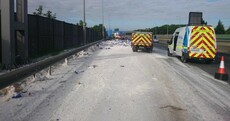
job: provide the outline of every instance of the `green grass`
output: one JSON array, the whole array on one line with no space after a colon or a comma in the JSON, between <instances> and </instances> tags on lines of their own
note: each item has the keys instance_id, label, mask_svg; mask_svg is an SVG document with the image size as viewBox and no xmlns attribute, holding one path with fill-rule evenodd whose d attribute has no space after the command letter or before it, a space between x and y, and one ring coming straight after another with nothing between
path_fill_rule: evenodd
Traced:
<instances>
[{"instance_id":1,"label":"green grass","mask_svg":"<svg viewBox=\"0 0 230 121\"><path fill-rule=\"evenodd\" d=\"M215 36L217 37L215 38L219 39L230 40L230 34L220 34Z\"/></svg>"}]
</instances>

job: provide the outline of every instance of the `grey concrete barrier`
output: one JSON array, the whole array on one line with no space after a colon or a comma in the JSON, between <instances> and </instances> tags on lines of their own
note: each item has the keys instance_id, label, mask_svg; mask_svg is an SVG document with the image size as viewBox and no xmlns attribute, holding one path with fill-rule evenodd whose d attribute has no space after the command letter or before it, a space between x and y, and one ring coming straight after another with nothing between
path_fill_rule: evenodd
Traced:
<instances>
[{"instance_id":1,"label":"grey concrete barrier","mask_svg":"<svg viewBox=\"0 0 230 121\"><path fill-rule=\"evenodd\" d=\"M4 74L0 75L0 89L1 89L10 85L16 82L18 82L24 78L25 78L38 72L54 64L59 61L64 59L74 54L75 54L80 51L102 41L103 40L100 40L86 45L63 53L59 55L53 56L51 57L38 62L16 69L10 72L8 72Z\"/></svg>"}]
</instances>

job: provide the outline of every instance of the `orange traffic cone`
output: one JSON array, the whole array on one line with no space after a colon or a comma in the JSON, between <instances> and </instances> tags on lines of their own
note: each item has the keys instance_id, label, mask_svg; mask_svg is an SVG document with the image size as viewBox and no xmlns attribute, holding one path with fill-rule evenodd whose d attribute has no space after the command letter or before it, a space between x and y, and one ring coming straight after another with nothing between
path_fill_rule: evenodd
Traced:
<instances>
[{"instance_id":1,"label":"orange traffic cone","mask_svg":"<svg viewBox=\"0 0 230 121\"><path fill-rule=\"evenodd\" d=\"M227 81L228 79L228 75L225 70L224 65L224 58L222 55L221 59L220 68L219 66L218 72L215 73L215 78L220 80Z\"/></svg>"}]
</instances>

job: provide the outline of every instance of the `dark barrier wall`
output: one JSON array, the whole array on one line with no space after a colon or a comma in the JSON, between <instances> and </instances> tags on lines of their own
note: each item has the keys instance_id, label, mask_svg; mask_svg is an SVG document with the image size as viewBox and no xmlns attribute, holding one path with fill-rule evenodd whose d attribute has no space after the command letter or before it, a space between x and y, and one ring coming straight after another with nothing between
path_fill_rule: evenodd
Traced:
<instances>
[{"instance_id":1,"label":"dark barrier wall","mask_svg":"<svg viewBox=\"0 0 230 121\"><path fill-rule=\"evenodd\" d=\"M0 12L0 64L2 61L2 46L1 43L2 45L1 34L1 10Z\"/></svg>"},{"instance_id":2,"label":"dark barrier wall","mask_svg":"<svg viewBox=\"0 0 230 121\"><path fill-rule=\"evenodd\" d=\"M33 15L28 15L28 27L29 35L28 39L29 45L29 56L30 58L34 58L53 52L60 51L65 49L78 47L82 45L83 45L83 31L82 26L79 26L71 24L56 20L50 19L44 17ZM93 29L87 28L87 43L90 43L98 40L102 37L95 31Z\"/></svg>"},{"instance_id":3,"label":"dark barrier wall","mask_svg":"<svg viewBox=\"0 0 230 121\"><path fill-rule=\"evenodd\" d=\"M63 45L64 41L64 23L60 21L54 21L53 23L54 29L52 30L54 30L53 34L54 44L54 51L59 51L64 49L64 43Z\"/></svg>"}]
</instances>

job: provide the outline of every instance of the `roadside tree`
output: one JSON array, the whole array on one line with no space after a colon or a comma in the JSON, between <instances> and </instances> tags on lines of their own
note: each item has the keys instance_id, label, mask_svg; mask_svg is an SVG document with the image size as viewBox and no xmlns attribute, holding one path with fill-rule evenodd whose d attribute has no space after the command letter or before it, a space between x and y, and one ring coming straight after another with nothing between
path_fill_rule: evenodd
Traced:
<instances>
[{"instance_id":1,"label":"roadside tree","mask_svg":"<svg viewBox=\"0 0 230 121\"><path fill-rule=\"evenodd\" d=\"M230 26L226 31L225 33L228 34L230 34Z\"/></svg>"},{"instance_id":2,"label":"roadside tree","mask_svg":"<svg viewBox=\"0 0 230 121\"><path fill-rule=\"evenodd\" d=\"M225 34L225 31L224 26L221 20L220 21L219 19L218 24L215 29L216 34Z\"/></svg>"}]
</instances>

